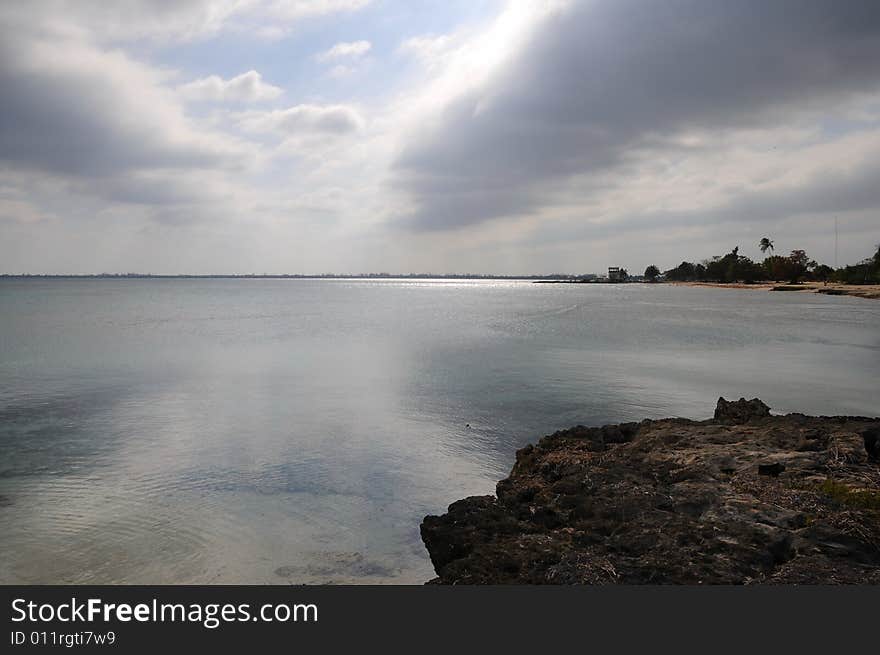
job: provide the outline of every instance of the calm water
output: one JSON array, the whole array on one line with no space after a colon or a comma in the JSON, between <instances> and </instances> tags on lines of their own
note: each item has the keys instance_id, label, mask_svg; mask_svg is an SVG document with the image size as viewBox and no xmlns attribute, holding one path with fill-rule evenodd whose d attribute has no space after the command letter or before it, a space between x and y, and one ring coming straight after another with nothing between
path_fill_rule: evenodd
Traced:
<instances>
[{"instance_id":1,"label":"calm water","mask_svg":"<svg viewBox=\"0 0 880 655\"><path fill-rule=\"evenodd\" d=\"M779 412L879 414L880 302L841 297L658 286L538 285L522 282L222 280L3 280L0 291L0 583L243 583L420 582L434 576L418 536L419 519L466 495L489 493L511 467L514 449L562 427L674 415L701 418L711 415L717 397L759 396Z\"/></svg>"}]
</instances>

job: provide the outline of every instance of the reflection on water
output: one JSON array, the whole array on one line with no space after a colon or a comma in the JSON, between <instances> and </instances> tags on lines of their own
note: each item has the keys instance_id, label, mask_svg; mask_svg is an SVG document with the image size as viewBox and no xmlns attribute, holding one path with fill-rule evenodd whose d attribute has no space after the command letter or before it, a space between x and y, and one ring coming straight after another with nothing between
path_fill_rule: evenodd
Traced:
<instances>
[{"instance_id":1,"label":"reflection on water","mask_svg":"<svg viewBox=\"0 0 880 655\"><path fill-rule=\"evenodd\" d=\"M710 416L717 396L759 396L779 412L876 414L876 376L880 366L880 303L844 297L653 286L536 285L520 282L228 280L2 280L0 289L0 582L246 583L421 582L433 575L417 532L420 518L465 495L490 493L512 463L514 450L546 433L577 423L591 424L673 415Z\"/></svg>"}]
</instances>

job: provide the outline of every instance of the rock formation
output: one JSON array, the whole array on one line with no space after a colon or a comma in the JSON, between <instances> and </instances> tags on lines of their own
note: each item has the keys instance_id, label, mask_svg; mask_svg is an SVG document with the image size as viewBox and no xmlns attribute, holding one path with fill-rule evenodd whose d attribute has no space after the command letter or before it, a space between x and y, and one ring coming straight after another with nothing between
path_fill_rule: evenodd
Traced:
<instances>
[{"instance_id":1,"label":"rock formation","mask_svg":"<svg viewBox=\"0 0 880 655\"><path fill-rule=\"evenodd\" d=\"M880 418L848 417L771 416L768 407L758 399L728 402L721 398L712 420L696 421L676 418L560 431L518 451L511 475L497 485L496 496L471 497L451 504L446 515L425 517L420 530L439 578L431 582L450 584L711 584L798 583L880 584Z\"/></svg>"}]
</instances>

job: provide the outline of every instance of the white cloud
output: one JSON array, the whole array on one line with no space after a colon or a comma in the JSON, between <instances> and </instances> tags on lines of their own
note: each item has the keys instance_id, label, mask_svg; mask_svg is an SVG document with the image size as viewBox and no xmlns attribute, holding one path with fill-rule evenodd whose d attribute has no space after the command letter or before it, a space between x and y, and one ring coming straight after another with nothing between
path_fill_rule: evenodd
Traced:
<instances>
[{"instance_id":1,"label":"white cloud","mask_svg":"<svg viewBox=\"0 0 880 655\"><path fill-rule=\"evenodd\" d=\"M286 20L292 20L335 13L357 11L371 4L372 0L269 0L265 5L269 14L274 17Z\"/></svg>"},{"instance_id":2,"label":"white cloud","mask_svg":"<svg viewBox=\"0 0 880 655\"><path fill-rule=\"evenodd\" d=\"M360 130L364 125L364 120L355 108L345 105L323 105L301 104L286 109L263 112L246 112L238 115L239 122L244 130L256 132L277 132L288 135L313 134L340 135Z\"/></svg>"},{"instance_id":3,"label":"white cloud","mask_svg":"<svg viewBox=\"0 0 880 655\"><path fill-rule=\"evenodd\" d=\"M360 40L353 42L341 42L336 44L327 50L315 55L315 59L321 63L340 59L359 59L371 50L371 42L364 40Z\"/></svg>"},{"instance_id":4,"label":"white cloud","mask_svg":"<svg viewBox=\"0 0 880 655\"><path fill-rule=\"evenodd\" d=\"M257 71L251 70L228 80L224 80L218 76L214 75L196 80L180 86L178 90L185 99L197 101L230 102L254 102L270 100L278 97L283 93L283 89L264 82L261 75Z\"/></svg>"},{"instance_id":5,"label":"white cloud","mask_svg":"<svg viewBox=\"0 0 880 655\"><path fill-rule=\"evenodd\" d=\"M352 75L356 70L356 68L340 64L331 68L327 73L327 75L333 78L340 79Z\"/></svg>"},{"instance_id":6,"label":"white cloud","mask_svg":"<svg viewBox=\"0 0 880 655\"><path fill-rule=\"evenodd\" d=\"M459 41L454 34L438 35L429 34L411 37L403 41L398 48L399 53L412 56L430 68L438 66L453 52L456 47L460 47Z\"/></svg>"},{"instance_id":7,"label":"white cloud","mask_svg":"<svg viewBox=\"0 0 880 655\"><path fill-rule=\"evenodd\" d=\"M27 2L5 3L0 8L0 20L5 18L27 25L38 21L43 29L58 34L86 33L99 42L119 42L142 39L164 42L182 42L208 38L226 31L251 34L260 38L276 39L288 33L292 26L301 21L332 14L357 11L370 4L369 0L115 0L28 0Z\"/></svg>"}]
</instances>

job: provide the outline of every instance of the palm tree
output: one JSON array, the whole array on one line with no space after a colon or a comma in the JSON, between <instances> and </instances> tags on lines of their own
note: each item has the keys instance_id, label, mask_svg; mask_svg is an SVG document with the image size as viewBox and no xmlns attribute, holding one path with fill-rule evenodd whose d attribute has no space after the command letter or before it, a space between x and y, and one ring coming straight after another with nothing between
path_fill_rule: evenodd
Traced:
<instances>
[{"instance_id":1,"label":"palm tree","mask_svg":"<svg viewBox=\"0 0 880 655\"><path fill-rule=\"evenodd\" d=\"M759 247L761 251L765 254L768 249L773 253L774 247L774 242L770 239L764 236L759 243Z\"/></svg>"}]
</instances>

